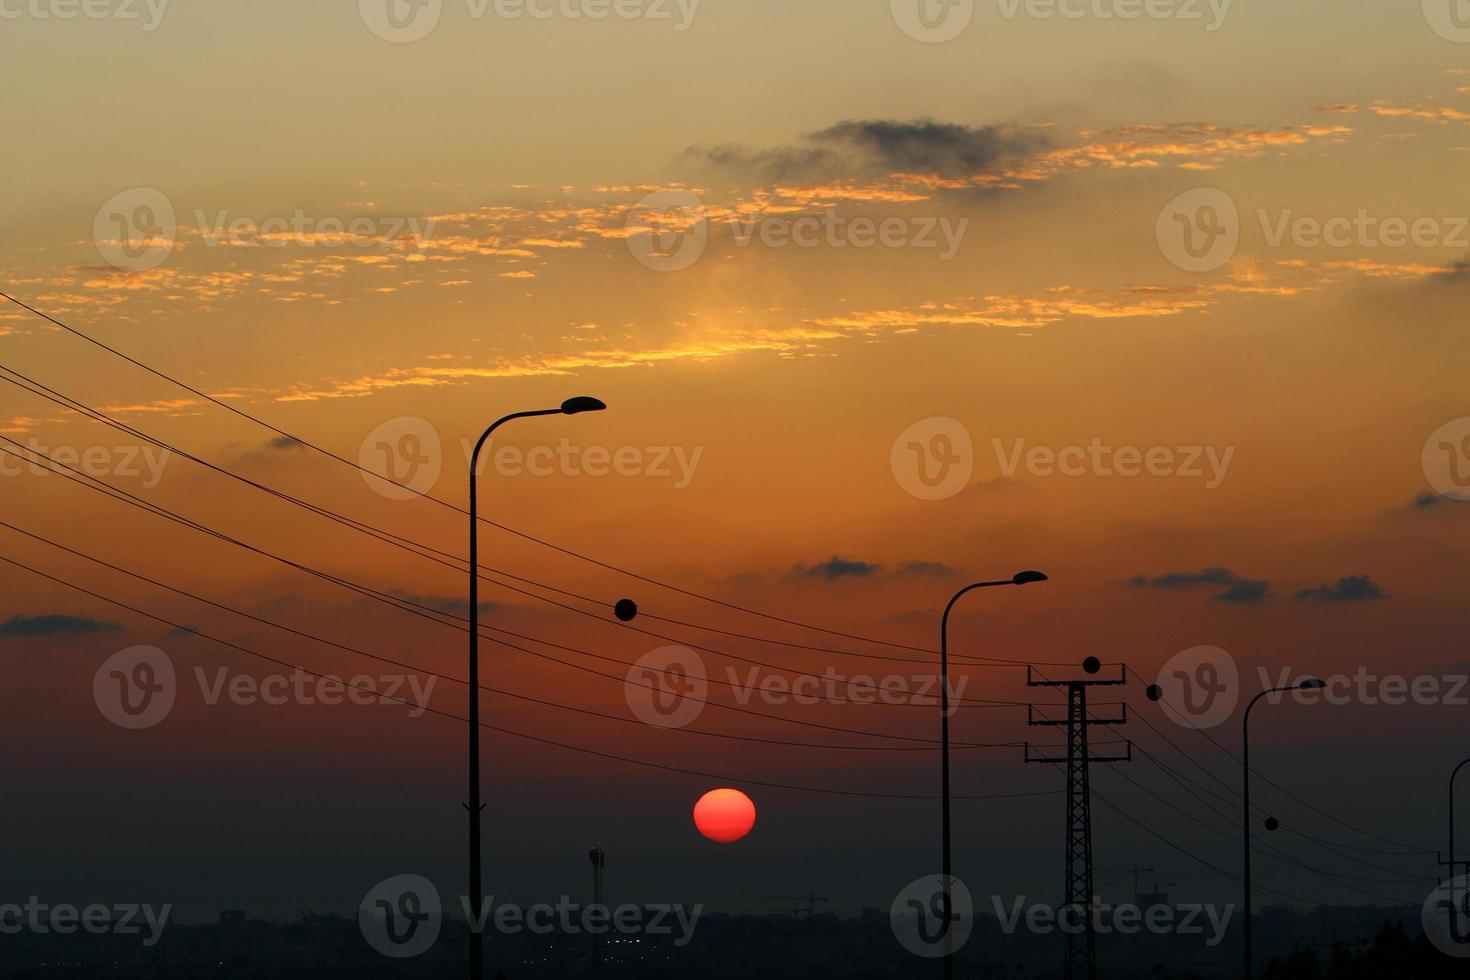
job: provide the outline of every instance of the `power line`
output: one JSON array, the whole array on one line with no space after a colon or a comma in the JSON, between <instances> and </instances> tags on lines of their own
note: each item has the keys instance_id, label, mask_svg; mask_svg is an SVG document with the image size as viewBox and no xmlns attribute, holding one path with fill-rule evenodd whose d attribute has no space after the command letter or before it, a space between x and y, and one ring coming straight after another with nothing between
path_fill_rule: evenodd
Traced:
<instances>
[{"instance_id":1,"label":"power line","mask_svg":"<svg viewBox=\"0 0 1470 980\"><path fill-rule=\"evenodd\" d=\"M7 366L0 365L0 370L15 376L20 382L0 374L0 380L40 397L54 404L178 455L211 471L389 545L463 574L467 572L466 560L422 542L396 534L240 475L149 434ZM589 615L586 611L498 580L484 573L491 572L595 605L604 606L611 603L481 564L476 571L482 580L541 602L583 615ZM929 663L913 658L892 657L781 641L645 614L646 617L750 640L857 658L904 663ZM617 625L669 642L682 643L718 656L724 656L773 670L789 669L627 624L608 624ZM1027 662L996 658L968 657L961 661L970 666L1017 666Z\"/></svg>"},{"instance_id":2,"label":"power line","mask_svg":"<svg viewBox=\"0 0 1470 980\"><path fill-rule=\"evenodd\" d=\"M255 622L353 654L461 685L468 683L461 678L377 654L325 637L320 634L299 629L196 594L77 550L40 535L1 520L0 526L57 549L132 578ZM817 744L680 728L693 734L798 747L876 751L934 751L928 746L885 746ZM538 704L631 724L643 724L637 720L553 702L481 684L481 690ZM799 723L793 720L710 701L702 701L713 706L782 722ZM961 743L960 748L1015 748L1022 743ZM624 684L656 690L652 685L635 683L632 679L599 674ZM842 729L831 729L850 733L886 738L899 737L881 733ZM533 651L511 644L501 644L519 651L536 655Z\"/></svg>"},{"instance_id":3,"label":"power line","mask_svg":"<svg viewBox=\"0 0 1470 980\"><path fill-rule=\"evenodd\" d=\"M724 657L777 672L792 671L797 678L823 679L818 675L797 671L793 668L769 663L729 652L696 644L681 638L668 636L628 624L614 623L586 610L550 599L504 583L485 575L480 575L484 580L511 591L610 626L619 627L671 643L684 645L720 657ZM23 446L18 442L0 433L0 440L93 482L85 485L94 490L93 484L98 484L139 504L160 515L174 518L196 530L201 530L238 545L245 546L239 541L189 518L181 518L174 512L153 503L144 501L137 496L69 466L35 449ZM441 616L467 622L468 617L441 610L432 610L402 597L383 593L352 583L350 587L358 591L374 592L381 600L402 606L414 606L434 617ZM320 571L252 546L247 546L251 550L317 576L339 584L350 581ZM960 699L953 699L957 705L969 707L1023 707L1026 702L991 699ZM864 702L853 702L849 703L875 703L887 707L929 707L915 702L894 702L890 701ZM555 646L560 646L538 638L503 630L497 630L520 638ZM570 651L596 657L601 656L574 648L562 646ZM738 689L738 685L711 679L716 682ZM24 459L17 454L0 448L1 452ZM602 658L611 659L626 666L626 661L618 661L613 658ZM598 601L587 597L586 602L593 603ZM41 464L46 468L56 472L52 467ZM10 381L0 375L0 381Z\"/></svg>"},{"instance_id":4,"label":"power line","mask_svg":"<svg viewBox=\"0 0 1470 980\"><path fill-rule=\"evenodd\" d=\"M389 594L377 592L369 587L360 585L255 547L201 525L197 529L261 555L271 558L354 592L385 603L393 607L419 616L444 626L467 632L467 626L447 621L437 616L453 617L454 614L441 612L413 603L405 599L396 599ZM769 714L736 705L728 705L717 701L707 700L703 703L722 709L789 724L846 734L918 743L927 746L937 744L935 739L846 728ZM604 673L583 665L570 662L487 635L482 632L482 636L502 646L545 660L588 673L623 684L630 684L653 689L652 685L636 683L627 678ZM634 666L624 661L530 637L530 641L558 647L588 656L611 661L626 666ZM159 516L166 516L187 524L188 520L165 511ZM78 552L72 552L85 558L107 564ZM487 626L481 628L499 632L510 632ZM10 451L0 447L0 453L17 455ZM133 574L126 570L109 565L124 574ZM151 583L166 588L170 587L146 578ZM984 743L962 743L969 748ZM20 530L12 525L4 524L14 530ZM445 678L461 683L456 678Z\"/></svg>"},{"instance_id":5,"label":"power line","mask_svg":"<svg viewBox=\"0 0 1470 980\"><path fill-rule=\"evenodd\" d=\"M1294 801L1360 835L1390 844L1416 854L1435 854L1433 850L1412 845L1383 836L1354 825L1302 798L1254 769L1253 775ZM1213 737L1209 731L1193 724L1187 713L1176 708L1174 714L1183 719L1189 728L1205 737L1216 748L1236 763L1241 764L1242 760ZM1368 853L1390 853L1379 851L1375 852L1361 849ZM1159 703L1166 703L1162 696ZM1145 679L1133 672L1141 680ZM1131 672L1132 668L1124 667Z\"/></svg>"},{"instance_id":6,"label":"power line","mask_svg":"<svg viewBox=\"0 0 1470 980\"><path fill-rule=\"evenodd\" d=\"M911 800L920 799L929 800L937 797L917 794L890 794L830 789L749 779L681 768L587 748L481 722L480 728L609 760L703 778L743 783L777 789L840 796ZM0 554L1 561L94 598L195 636L259 659L322 679L330 679L321 673L216 637L42 571ZM361 690L379 700L411 707L423 707L426 712L466 723L466 718L442 710L416 704L337 678L329 678L357 690ZM1005 799L1053 795L1045 791L1033 792L967 796L962 799Z\"/></svg>"},{"instance_id":7,"label":"power line","mask_svg":"<svg viewBox=\"0 0 1470 980\"><path fill-rule=\"evenodd\" d=\"M273 425L263 419L202 391L107 344L0 290L0 297L89 343L214 405L363 474L386 482L468 517L468 510L431 494L424 493ZM481 516L476 515L477 521L547 548L596 566L675 593L767 620L862 642L934 655L937 651L927 648L855 634L783 617L686 589L606 562ZM748 636L753 640L768 641L762 637Z\"/></svg>"}]
</instances>

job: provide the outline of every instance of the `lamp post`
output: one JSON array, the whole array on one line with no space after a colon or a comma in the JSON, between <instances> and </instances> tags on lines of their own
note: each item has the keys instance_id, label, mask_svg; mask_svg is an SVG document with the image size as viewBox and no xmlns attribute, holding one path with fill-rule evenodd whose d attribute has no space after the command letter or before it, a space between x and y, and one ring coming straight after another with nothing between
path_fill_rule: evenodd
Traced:
<instances>
[{"instance_id":1,"label":"lamp post","mask_svg":"<svg viewBox=\"0 0 1470 980\"><path fill-rule=\"evenodd\" d=\"M1251 711L1262 698L1275 693L1324 688L1326 683L1317 678L1306 678L1296 684L1266 689L1257 694L1247 706L1242 720L1243 812L1243 853L1244 935L1243 950L1244 980L1252 980L1254 967L1252 947L1253 939L1252 904L1252 846L1250 789L1249 736L1249 723ZM1279 824L1272 818L1268 823L1268 829L1274 830Z\"/></svg>"},{"instance_id":2,"label":"lamp post","mask_svg":"<svg viewBox=\"0 0 1470 980\"><path fill-rule=\"evenodd\" d=\"M942 878L944 893L944 931L943 976L946 980L953 980L953 959L951 921L952 898L951 861L951 798L950 783L948 642L947 638L949 617L958 600L969 592L982 588L1028 584L1047 581L1048 577L1040 571L1021 571L1006 580L979 582L966 586L954 595L945 608L941 624L941 755L942 843Z\"/></svg>"},{"instance_id":3,"label":"lamp post","mask_svg":"<svg viewBox=\"0 0 1470 980\"><path fill-rule=\"evenodd\" d=\"M481 980L483 969L483 937L478 916L483 899L481 857L481 804L479 734L479 608L477 480L478 457L483 446L501 425L516 419L555 415L571 415L607 409L602 401L590 397L577 397L565 401L559 408L519 412L504 416L489 426L480 437L471 455L469 469L469 662L468 763L469 801L466 805L469 818L469 893L473 908L469 939L469 980Z\"/></svg>"},{"instance_id":4,"label":"lamp post","mask_svg":"<svg viewBox=\"0 0 1470 980\"><path fill-rule=\"evenodd\" d=\"M1447 854L1448 876L1451 882L1451 902L1458 909L1457 897L1454 893L1455 889L1453 883L1456 877L1455 840L1455 819L1454 815L1455 797L1455 782L1461 770L1470 764L1470 757L1459 763L1452 772L1449 784L1448 807L1448 850ZM1457 911L1452 910L1451 915L1458 915ZM1455 921L1451 925L1458 925Z\"/></svg>"}]
</instances>

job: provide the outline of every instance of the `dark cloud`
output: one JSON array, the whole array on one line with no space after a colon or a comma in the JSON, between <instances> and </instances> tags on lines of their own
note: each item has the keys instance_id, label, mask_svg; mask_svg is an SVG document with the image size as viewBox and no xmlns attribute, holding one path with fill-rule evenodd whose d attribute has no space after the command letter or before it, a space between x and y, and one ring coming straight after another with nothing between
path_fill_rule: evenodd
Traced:
<instances>
[{"instance_id":1,"label":"dark cloud","mask_svg":"<svg viewBox=\"0 0 1470 980\"><path fill-rule=\"evenodd\" d=\"M1470 283L1470 259L1463 259L1452 263L1443 270L1434 274L1428 281L1432 284L1441 284L1459 285Z\"/></svg>"},{"instance_id":2,"label":"dark cloud","mask_svg":"<svg viewBox=\"0 0 1470 980\"><path fill-rule=\"evenodd\" d=\"M1296 592L1295 599L1302 601L1333 602L1354 602L1378 600L1387 597L1379 585L1373 582L1370 575L1341 577L1335 584L1326 584Z\"/></svg>"},{"instance_id":3,"label":"dark cloud","mask_svg":"<svg viewBox=\"0 0 1470 980\"><path fill-rule=\"evenodd\" d=\"M1454 508L1450 505L1457 505L1467 503L1466 501L1432 492L1427 491L1415 497L1408 507L1412 511L1424 511L1432 509L1450 510Z\"/></svg>"},{"instance_id":4,"label":"dark cloud","mask_svg":"<svg viewBox=\"0 0 1470 980\"><path fill-rule=\"evenodd\" d=\"M816 579L828 582L834 582L851 579L951 577L963 574L963 570L939 561L915 560L905 561L890 569L879 563L834 556L826 560L815 563L798 563L787 570L789 576L801 579Z\"/></svg>"},{"instance_id":5,"label":"dark cloud","mask_svg":"<svg viewBox=\"0 0 1470 980\"><path fill-rule=\"evenodd\" d=\"M122 630L122 625L112 622L63 614L44 614L31 617L16 615L6 622L0 624L0 636L25 637L72 634L87 634Z\"/></svg>"},{"instance_id":6,"label":"dark cloud","mask_svg":"<svg viewBox=\"0 0 1470 980\"><path fill-rule=\"evenodd\" d=\"M1270 583L1262 581L1241 581L1230 586L1226 591L1215 596L1214 601L1244 604L1251 604L1260 602L1268 597Z\"/></svg>"},{"instance_id":7,"label":"dark cloud","mask_svg":"<svg viewBox=\"0 0 1470 980\"><path fill-rule=\"evenodd\" d=\"M266 447L271 450L282 451L306 448L304 444L291 436L281 435L272 439L267 442Z\"/></svg>"},{"instance_id":8,"label":"dark cloud","mask_svg":"<svg viewBox=\"0 0 1470 980\"><path fill-rule=\"evenodd\" d=\"M925 561L907 561L900 565L896 574L900 576L917 577L952 577L960 574L962 570L941 562Z\"/></svg>"},{"instance_id":9,"label":"dark cloud","mask_svg":"<svg viewBox=\"0 0 1470 980\"><path fill-rule=\"evenodd\" d=\"M801 145L757 150L731 143L711 148L690 147L685 155L715 169L734 172L744 177L774 181L807 180L848 177L880 177L899 172L965 176L994 171L1005 161L1030 152L1045 144L1045 140L1037 131L1004 126L971 127L922 118L914 120L847 120L802 137Z\"/></svg>"},{"instance_id":10,"label":"dark cloud","mask_svg":"<svg viewBox=\"0 0 1470 980\"><path fill-rule=\"evenodd\" d=\"M469 614L469 603L467 598L460 597L428 596L415 594L401 590L393 590L390 594L397 599L438 612L467 618ZM479 604L479 612L486 613L497 607L494 603L482 600Z\"/></svg>"},{"instance_id":11,"label":"dark cloud","mask_svg":"<svg viewBox=\"0 0 1470 980\"><path fill-rule=\"evenodd\" d=\"M1152 577L1140 575L1129 580L1129 586L1168 589L1179 589L1213 587L1224 589L1213 597L1215 601L1242 604L1255 604L1269 597L1269 582L1248 579L1222 567L1211 567L1195 572L1175 572Z\"/></svg>"},{"instance_id":12,"label":"dark cloud","mask_svg":"<svg viewBox=\"0 0 1470 980\"><path fill-rule=\"evenodd\" d=\"M852 578L870 578L880 571L882 565L834 556L828 560L812 565L800 563L793 567L792 573L798 577L807 578L817 578L829 582Z\"/></svg>"}]
</instances>

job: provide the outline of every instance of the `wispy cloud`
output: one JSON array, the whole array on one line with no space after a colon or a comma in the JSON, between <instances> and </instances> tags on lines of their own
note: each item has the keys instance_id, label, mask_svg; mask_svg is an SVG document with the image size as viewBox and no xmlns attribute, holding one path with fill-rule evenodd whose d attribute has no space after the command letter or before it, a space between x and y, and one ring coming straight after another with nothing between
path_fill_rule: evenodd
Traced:
<instances>
[{"instance_id":1,"label":"wispy cloud","mask_svg":"<svg viewBox=\"0 0 1470 980\"><path fill-rule=\"evenodd\" d=\"M87 634L122 630L121 625L113 622L65 614L53 613L34 616L16 615L0 625L0 636L21 637L34 637L56 635Z\"/></svg>"},{"instance_id":2,"label":"wispy cloud","mask_svg":"<svg viewBox=\"0 0 1470 980\"><path fill-rule=\"evenodd\" d=\"M1303 601L1338 603L1370 601L1384 599L1388 597L1377 583L1373 582L1371 576L1365 575L1341 577L1335 584L1323 584L1316 587L1300 590L1295 595L1296 600Z\"/></svg>"},{"instance_id":3,"label":"wispy cloud","mask_svg":"<svg viewBox=\"0 0 1470 980\"><path fill-rule=\"evenodd\" d=\"M1129 586L1144 588L1169 589L1191 589L1207 587L1222 589L1213 596L1214 601L1241 604L1256 604L1269 597L1269 582L1248 579L1224 567L1211 567L1199 571L1168 573L1156 576L1138 575L1128 581Z\"/></svg>"}]
</instances>

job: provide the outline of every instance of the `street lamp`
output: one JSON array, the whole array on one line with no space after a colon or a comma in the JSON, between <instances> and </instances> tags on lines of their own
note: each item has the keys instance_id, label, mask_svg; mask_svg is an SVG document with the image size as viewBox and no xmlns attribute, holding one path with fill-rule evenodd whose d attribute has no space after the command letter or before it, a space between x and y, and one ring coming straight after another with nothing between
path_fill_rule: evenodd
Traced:
<instances>
[{"instance_id":1,"label":"street lamp","mask_svg":"<svg viewBox=\"0 0 1470 980\"><path fill-rule=\"evenodd\" d=\"M477 917L483 900L481 857L481 798L479 744L479 588L477 479L478 457L483 446L500 426L515 419L553 415L571 415L607 409L599 399L583 396L569 399L558 408L513 413L494 422L481 435L472 452L469 469L469 635L470 639L468 689L469 693L468 739L469 801L466 805L469 817L469 893L474 904L469 939L469 973L471 980L481 980L483 969L483 937Z\"/></svg>"},{"instance_id":2,"label":"street lamp","mask_svg":"<svg viewBox=\"0 0 1470 980\"><path fill-rule=\"evenodd\" d=\"M1049 577L1040 571L1029 570L1016 573L1010 579L975 583L967 586L954 595L945 608L941 624L941 715L942 878L944 893L944 936L943 975L946 980L953 978L953 956L950 912L952 908L951 879L951 811L950 778L948 653L947 630L951 611L961 597L976 589L1000 586L1021 585L1047 581Z\"/></svg>"},{"instance_id":3,"label":"street lamp","mask_svg":"<svg viewBox=\"0 0 1470 980\"><path fill-rule=\"evenodd\" d=\"M1242 762L1243 770L1243 836L1244 942L1243 946L1244 980L1252 980L1254 967L1252 949L1253 936L1251 871L1252 867L1252 847L1250 787L1249 740L1249 723L1251 711L1262 698L1271 694L1300 690L1320 689L1326 686L1322 679L1306 678L1295 684L1266 689L1257 694L1247 706L1242 720L1243 746ZM1267 828L1273 831L1279 827L1279 821L1268 817Z\"/></svg>"},{"instance_id":4,"label":"street lamp","mask_svg":"<svg viewBox=\"0 0 1470 980\"><path fill-rule=\"evenodd\" d=\"M1458 910L1453 882L1456 878L1455 847L1455 820L1454 813L1455 797L1454 793L1456 780L1461 770L1470 764L1470 759L1465 759L1458 764L1452 772L1449 785L1448 811L1449 823L1448 847L1447 860L1451 885L1451 903ZM1452 908L1451 915L1458 915L1457 911ZM1450 924L1457 926L1457 921Z\"/></svg>"}]
</instances>

